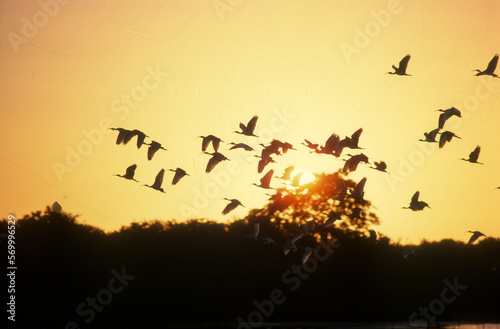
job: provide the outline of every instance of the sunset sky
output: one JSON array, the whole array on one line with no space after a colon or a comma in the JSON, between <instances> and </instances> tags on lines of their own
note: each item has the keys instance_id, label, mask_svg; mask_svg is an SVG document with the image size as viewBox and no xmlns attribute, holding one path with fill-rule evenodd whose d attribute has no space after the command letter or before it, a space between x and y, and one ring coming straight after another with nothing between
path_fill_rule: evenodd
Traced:
<instances>
[{"instance_id":1,"label":"sunset sky","mask_svg":"<svg viewBox=\"0 0 500 329\"><path fill-rule=\"evenodd\" d=\"M497 212L500 199L500 161L498 124L500 120L500 80L489 76L475 77L474 69L484 70L500 48L500 1L325 1L198 0L18 1L0 1L1 140L0 152L1 216L23 216L58 201L65 211L80 215L79 221L110 231L135 221L201 218L223 221L244 217L249 209L263 206L270 192L251 185L264 176L256 171L258 159L250 152L229 150L224 142L219 151L232 160L219 164L209 175L204 172L209 155L202 154L200 135L214 134L226 142L267 143L275 138L292 143L296 148L269 166L279 175L290 165L316 173L337 171L346 159L311 153L300 143L305 139L322 145L333 132L343 137L363 127L359 145L372 162L383 160L388 166L389 176L362 164L348 177L356 181L366 177L365 198L371 201L382 223L374 229L403 244L450 238L467 242L470 230L478 230L491 237L500 237L500 220ZM444 128L461 136L440 149L434 144L418 142L425 133L437 127L439 111L454 106L462 111L462 118L450 118ZM117 134L108 127L139 129L168 149L147 160L147 146L137 150L134 139L127 145L115 145ZM125 173L127 166L137 163L136 178L143 184L152 184L159 169L182 168L192 175L171 186L172 172L165 172L164 194L112 175ZM231 133L255 115L259 116L255 132L259 139ZM418 212L403 209L416 191L433 208ZM385 75L407 54L412 54L407 71L411 76ZM221 212L227 203L223 198L237 198L245 205L222 217ZM481 145L480 165L463 161L476 146ZM279 180L272 180L271 186L281 187ZM343 154L359 152L346 149Z\"/></svg>"}]
</instances>

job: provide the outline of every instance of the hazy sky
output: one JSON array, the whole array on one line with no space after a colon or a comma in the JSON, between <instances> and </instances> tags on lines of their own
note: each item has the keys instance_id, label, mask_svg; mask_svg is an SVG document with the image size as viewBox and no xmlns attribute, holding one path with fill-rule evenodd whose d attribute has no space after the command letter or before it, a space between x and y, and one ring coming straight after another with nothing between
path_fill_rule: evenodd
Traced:
<instances>
[{"instance_id":1,"label":"hazy sky","mask_svg":"<svg viewBox=\"0 0 500 329\"><path fill-rule=\"evenodd\" d=\"M315 172L334 172L345 163L332 156L312 154L301 143L305 138L321 144L334 132L343 137L363 127L359 145L372 161L386 161L390 176L362 165L348 177L356 181L367 176L365 198L373 202L382 224L374 229L404 243L450 238L467 241L470 235L466 230L479 230L489 236L500 237L498 210L500 180L498 142L500 79L474 76L473 69L484 70L495 53L500 52L500 1L278 1L194 0L22 1L0 1L0 37L1 120L0 179L2 186L1 214L22 216L58 201L66 211L81 215L78 220L110 231L137 220L206 218L221 221L244 216L249 209L262 206L267 199L265 191L250 184L258 183L257 158L243 151L227 151L224 143L219 150L232 160L218 165L210 175L203 172L210 156L201 153L201 140L195 136L213 134L228 142L267 143L274 137L291 143L297 148L270 165L278 175L287 165ZM107 127L138 128L169 150L159 152L148 162L145 146L138 150L134 140L127 145L115 145L117 134ZM462 111L462 118L451 117L444 127L460 136L439 150L436 145L416 141L437 126L439 111L453 106ZM136 178L143 184L152 184L159 170L180 167L190 173L175 186L169 185L174 173L165 172L164 194L114 176L136 163ZM432 208L418 213L402 209L416 190ZM255 138L234 134L240 122L246 123L254 115L259 115ZM407 54L411 54L407 76L384 75ZM238 198L244 205L224 217L220 213L227 203L223 198ZM458 160L467 156L477 145L481 145L480 165Z\"/></svg>"}]
</instances>

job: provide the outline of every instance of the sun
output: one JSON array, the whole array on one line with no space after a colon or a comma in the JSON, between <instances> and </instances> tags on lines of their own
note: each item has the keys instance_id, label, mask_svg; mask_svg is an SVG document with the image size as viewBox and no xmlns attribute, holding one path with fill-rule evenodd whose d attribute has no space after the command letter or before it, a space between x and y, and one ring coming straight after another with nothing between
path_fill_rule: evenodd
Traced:
<instances>
[{"instance_id":1,"label":"sun","mask_svg":"<svg viewBox=\"0 0 500 329\"><path fill-rule=\"evenodd\" d=\"M304 185L312 182L315 181L316 178L313 173L307 170L303 169L294 169L291 174L292 179L297 175L301 173L302 173L302 175L299 181L299 186L303 186Z\"/></svg>"}]
</instances>

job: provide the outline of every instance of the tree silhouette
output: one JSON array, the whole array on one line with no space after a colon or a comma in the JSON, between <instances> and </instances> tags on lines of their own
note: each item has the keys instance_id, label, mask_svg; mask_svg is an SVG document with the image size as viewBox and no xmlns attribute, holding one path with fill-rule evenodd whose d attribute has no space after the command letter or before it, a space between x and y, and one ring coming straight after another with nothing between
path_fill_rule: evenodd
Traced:
<instances>
[{"instance_id":1,"label":"tree silhouette","mask_svg":"<svg viewBox=\"0 0 500 329\"><path fill-rule=\"evenodd\" d=\"M16 221L16 316L16 326L35 328L65 328L69 321L75 321L79 328L124 328L181 326L204 327L237 327L236 320L240 316L246 320L258 310L254 303L270 299L270 292L280 289L286 295L286 302L274 306L274 313L265 319L274 322L307 321L408 321L408 316L440 297L446 280L468 286L436 317L436 321L465 320L498 322L500 278L500 240L486 237L473 246L447 239L437 242L423 242L417 246L404 246L381 241L376 245L368 238L365 229L379 221L370 211L370 202L349 197L339 198L340 190L351 189L355 184L338 173L318 175L316 182L294 190L281 190L283 198L268 203L263 209L253 209L246 220L260 223L262 235L276 240L277 245L262 243L244 236L248 231L248 224L243 220L227 223L218 223L203 219L195 219L184 222L154 220L131 223L114 232L104 233L101 229L76 222L77 216L65 212L37 211ZM301 251L284 255L279 245L301 230L299 226L313 219L317 221L315 233L305 235L297 243L298 247L310 246L328 234L342 240L341 245L331 256L316 267L300 263ZM111 270L122 270L135 277L131 283L113 297L108 306L98 301L104 307L90 324L85 323L86 317L77 311L78 306L108 289L112 278ZM293 292L290 283L283 280L283 275L297 268L308 275ZM328 211L338 211L342 220L327 228L323 228ZM0 232L7 232L7 218L0 221ZM360 208L360 218L350 218L354 208ZM413 255L404 258L404 252L409 248L416 249ZM6 259L6 249L4 245L2 258Z\"/></svg>"},{"instance_id":2,"label":"tree silhouette","mask_svg":"<svg viewBox=\"0 0 500 329\"><path fill-rule=\"evenodd\" d=\"M331 174L315 174L316 178L313 182L303 185L296 189L288 188L279 188L276 192L282 196L272 200L261 209L252 209L245 219L251 223L259 223L267 227L272 226L274 230L278 229L286 238L290 238L300 230L300 226L310 221L315 221L315 232L323 239L327 240L360 237L365 237L369 226L379 224L379 219L371 210L372 205L370 201L353 197L349 193L357 186L355 181L348 179L340 170ZM327 227L324 226L330 215L340 218L335 224Z\"/></svg>"}]
</instances>

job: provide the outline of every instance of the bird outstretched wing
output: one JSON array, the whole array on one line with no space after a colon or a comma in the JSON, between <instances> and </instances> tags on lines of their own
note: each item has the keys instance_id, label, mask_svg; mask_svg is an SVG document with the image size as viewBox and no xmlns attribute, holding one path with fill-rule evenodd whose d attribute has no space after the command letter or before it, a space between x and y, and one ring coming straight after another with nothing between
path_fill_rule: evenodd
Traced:
<instances>
[{"instance_id":1,"label":"bird outstretched wing","mask_svg":"<svg viewBox=\"0 0 500 329\"><path fill-rule=\"evenodd\" d=\"M334 133L327 139L326 143L325 141L325 146L324 148L332 152L333 152L338 148L340 141L340 139L338 135Z\"/></svg>"},{"instance_id":2,"label":"bird outstretched wing","mask_svg":"<svg viewBox=\"0 0 500 329\"><path fill-rule=\"evenodd\" d=\"M408 63L411 57L408 53L400 62L399 65L399 70L403 71L404 72L406 71Z\"/></svg>"},{"instance_id":3,"label":"bird outstretched wing","mask_svg":"<svg viewBox=\"0 0 500 329\"><path fill-rule=\"evenodd\" d=\"M478 156L479 158L480 150L480 146L477 146L474 151L470 153L469 158L470 161L473 162L477 162Z\"/></svg>"},{"instance_id":4,"label":"bird outstretched wing","mask_svg":"<svg viewBox=\"0 0 500 329\"><path fill-rule=\"evenodd\" d=\"M438 124L439 129L442 129L443 128L445 123L448 118L446 115L446 113L442 112L444 113L441 113L439 117Z\"/></svg>"},{"instance_id":5,"label":"bird outstretched wing","mask_svg":"<svg viewBox=\"0 0 500 329\"><path fill-rule=\"evenodd\" d=\"M441 148L445 145L448 140L448 138L447 134L443 133L442 133L439 140L439 148Z\"/></svg>"},{"instance_id":6,"label":"bird outstretched wing","mask_svg":"<svg viewBox=\"0 0 500 329\"><path fill-rule=\"evenodd\" d=\"M484 70L491 74L493 74L493 73L495 70L496 69L499 57L498 53L497 55L496 53L495 55L489 63L487 68L488 69Z\"/></svg>"},{"instance_id":7,"label":"bird outstretched wing","mask_svg":"<svg viewBox=\"0 0 500 329\"><path fill-rule=\"evenodd\" d=\"M357 195L361 196L363 192L365 184L366 184L367 178L365 177L357 183L354 190L355 195Z\"/></svg>"},{"instance_id":8,"label":"bird outstretched wing","mask_svg":"<svg viewBox=\"0 0 500 329\"><path fill-rule=\"evenodd\" d=\"M269 187L270 183L271 180L275 170L271 169L260 179L261 185L261 186L265 187Z\"/></svg>"},{"instance_id":9,"label":"bird outstretched wing","mask_svg":"<svg viewBox=\"0 0 500 329\"><path fill-rule=\"evenodd\" d=\"M239 200L235 199L231 199L231 202L226 206L222 212L223 215L225 215L233 210L238 206L241 205L243 206Z\"/></svg>"},{"instance_id":10,"label":"bird outstretched wing","mask_svg":"<svg viewBox=\"0 0 500 329\"><path fill-rule=\"evenodd\" d=\"M175 173L174 177L172 181L172 185L176 185L180 180L182 178L188 174L183 170L184 169L178 168L174 171Z\"/></svg>"},{"instance_id":11,"label":"bird outstretched wing","mask_svg":"<svg viewBox=\"0 0 500 329\"><path fill-rule=\"evenodd\" d=\"M254 116L248 123L246 127L247 130L249 134L253 134L254 130L255 129L258 118L258 116Z\"/></svg>"},{"instance_id":12,"label":"bird outstretched wing","mask_svg":"<svg viewBox=\"0 0 500 329\"><path fill-rule=\"evenodd\" d=\"M360 136L363 131L363 128L358 129L356 132L355 132L352 134L351 139L353 143L353 144L357 146Z\"/></svg>"},{"instance_id":13,"label":"bird outstretched wing","mask_svg":"<svg viewBox=\"0 0 500 329\"><path fill-rule=\"evenodd\" d=\"M473 243L479 238L482 236L486 236L481 232L477 231L471 232L473 231L468 231L472 233L473 233L473 234L469 240L468 243L469 245Z\"/></svg>"},{"instance_id":14,"label":"bird outstretched wing","mask_svg":"<svg viewBox=\"0 0 500 329\"><path fill-rule=\"evenodd\" d=\"M153 185L154 188L158 188L158 190L161 186L163 181L165 170L163 169L161 169L159 173L157 175L155 179L155 181Z\"/></svg>"},{"instance_id":15,"label":"bird outstretched wing","mask_svg":"<svg viewBox=\"0 0 500 329\"><path fill-rule=\"evenodd\" d=\"M123 143L124 143L125 138L129 132L128 130L124 129L117 128L119 131L119 133L117 137L116 143L117 145Z\"/></svg>"},{"instance_id":16,"label":"bird outstretched wing","mask_svg":"<svg viewBox=\"0 0 500 329\"><path fill-rule=\"evenodd\" d=\"M208 135L207 137L203 137L202 142L202 152L205 152L206 151L211 140Z\"/></svg>"},{"instance_id":17,"label":"bird outstretched wing","mask_svg":"<svg viewBox=\"0 0 500 329\"><path fill-rule=\"evenodd\" d=\"M435 141L436 136L440 129L441 128L437 128L433 130L428 133L429 137L433 140Z\"/></svg>"},{"instance_id":18,"label":"bird outstretched wing","mask_svg":"<svg viewBox=\"0 0 500 329\"><path fill-rule=\"evenodd\" d=\"M412 204L418 203L419 195L419 191L416 191L418 192L414 192L416 193L412 196L411 203Z\"/></svg>"},{"instance_id":19,"label":"bird outstretched wing","mask_svg":"<svg viewBox=\"0 0 500 329\"><path fill-rule=\"evenodd\" d=\"M379 162L374 162L376 168L374 168L381 171L385 171L387 168L387 164L383 161Z\"/></svg>"},{"instance_id":20,"label":"bird outstretched wing","mask_svg":"<svg viewBox=\"0 0 500 329\"><path fill-rule=\"evenodd\" d=\"M157 144L159 143L152 141L154 142L151 142L149 149L148 147L147 156L148 160L152 160L153 157L158 150L159 150L160 144Z\"/></svg>"},{"instance_id":21,"label":"bird outstretched wing","mask_svg":"<svg viewBox=\"0 0 500 329\"><path fill-rule=\"evenodd\" d=\"M247 237L256 239L259 233L259 223L254 223L252 227L252 230L247 234L244 235Z\"/></svg>"},{"instance_id":22,"label":"bird outstretched wing","mask_svg":"<svg viewBox=\"0 0 500 329\"><path fill-rule=\"evenodd\" d=\"M461 117L461 111L454 107L449 108L451 109L447 109L450 110L451 114L451 115L455 115L456 116Z\"/></svg>"},{"instance_id":23,"label":"bird outstretched wing","mask_svg":"<svg viewBox=\"0 0 500 329\"><path fill-rule=\"evenodd\" d=\"M295 187L299 187L300 185L300 181L303 174L303 172L301 172L299 173L293 177L292 182L292 184L291 185Z\"/></svg>"},{"instance_id":24,"label":"bird outstretched wing","mask_svg":"<svg viewBox=\"0 0 500 329\"><path fill-rule=\"evenodd\" d=\"M130 166L126 169L126 173L125 175L127 178L132 179L134 177L135 171L137 167L137 166L138 165L134 164Z\"/></svg>"},{"instance_id":25,"label":"bird outstretched wing","mask_svg":"<svg viewBox=\"0 0 500 329\"><path fill-rule=\"evenodd\" d=\"M206 173L210 173L214 168L214 167L221 161L214 156L209 160L208 164L207 162Z\"/></svg>"}]
</instances>

